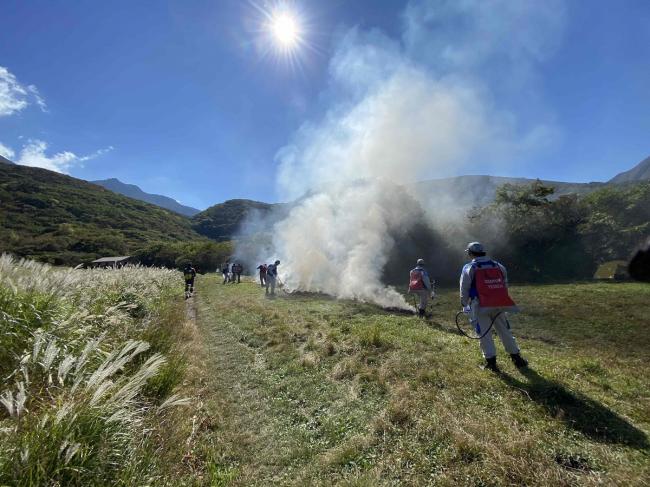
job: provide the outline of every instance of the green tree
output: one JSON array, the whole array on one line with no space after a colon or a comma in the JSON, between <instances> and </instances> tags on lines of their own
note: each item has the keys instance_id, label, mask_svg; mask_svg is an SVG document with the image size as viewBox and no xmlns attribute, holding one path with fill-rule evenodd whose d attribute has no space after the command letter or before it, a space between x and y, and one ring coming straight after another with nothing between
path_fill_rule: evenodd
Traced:
<instances>
[{"instance_id":1,"label":"green tree","mask_svg":"<svg viewBox=\"0 0 650 487\"><path fill-rule=\"evenodd\" d=\"M526 186L517 186L506 184L498 189L495 201L492 205L474 212L470 217L471 227L474 234L486 236L485 240L494 255L504 261L508 265L512 279L527 281L559 280L591 277L596 266L586 249L580 231L580 226L587 221L587 208L576 195L568 195L552 200L554 189L538 181Z\"/></svg>"}]
</instances>

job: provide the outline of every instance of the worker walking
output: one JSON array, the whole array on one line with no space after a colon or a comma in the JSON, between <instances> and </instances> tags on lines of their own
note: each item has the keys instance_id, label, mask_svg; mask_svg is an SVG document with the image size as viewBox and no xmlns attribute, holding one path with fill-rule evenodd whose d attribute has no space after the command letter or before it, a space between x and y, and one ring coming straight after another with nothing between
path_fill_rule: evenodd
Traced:
<instances>
[{"instance_id":1,"label":"worker walking","mask_svg":"<svg viewBox=\"0 0 650 487\"><path fill-rule=\"evenodd\" d=\"M196 270L193 268L191 263L187 263L184 268L183 272L185 283L185 297L186 299L192 296L194 289L194 282L196 274Z\"/></svg>"},{"instance_id":2,"label":"worker walking","mask_svg":"<svg viewBox=\"0 0 650 487\"><path fill-rule=\"evenodd\" d=\"M234 263L232 266L232 271L233 275L232 279L234 283L236 278L236 283L240 283L241 275L243 271L243 266L239 263Z\"/></svg>"},{"instance_id":3,"label":"worker walking","mask_svg":"<svg viewBox=\"0 0 650 487\"><path fill-rule=\"evenodd\" d=\"M471 242L465 251L472 260L462 268L460 280L460 298L463 309L470 317L478 333L484 335L480 340L480 346L485 362L483 368L493 371L498 371L496 359L496 350L491 330L495 330L514 364L518 368L526 367L528 363L520 354L520 350L515 339L512 334L506 315L506 311L516 311L517 307L508 294L507 272L505 267L499 263L488 258L484 246L479 242Z\"/></svg>"},{"instance_id":4,"label":"worker walking","mask_svg":"<svg viewBox=\"0 0 650 487\"><path fill-rule=\"evenodd\" d=\"M426 308L431 290L431 281L427 272L424 266L424 259L418 259L416 267L410 271L408 292L417 295L419 299L418 308L418 316L422 318L426 316Z\"/></svg>"},{"instance_id":5,"label":"worker walking","mask_svg":"<svg viewBox=\"0 0 650 487\"><path fill-rule=\"evenodd\" d=\"M257 267L259 271L259 277L261 286L264 287L266 286L266 282L267 266L266 264L262 264Z\"/></svg>"},{"instance_id":6,"label":"worker walking","mask_svg":"<svg viewBox=\"0 0 650 487\"><path fill-rule=\"evenodd\" d=\"M278 273L277 268L281 261L277 260L272 264L267 265L266 279L266 295L275 296L275 290L277 278ZM269 294L269 287L271 291Z\"/></svg>"},{"instance_id":7,"label":"worker walking","mask_svg":"<svg viewBox=\"0 0 650 487\"><path fill-rule=\"evenodd\" d=\"M222 265L221 270L223 278L223 284L225 284L228 282L229 278L229 265L227 262Z\"/></svg>"}]
</instances>

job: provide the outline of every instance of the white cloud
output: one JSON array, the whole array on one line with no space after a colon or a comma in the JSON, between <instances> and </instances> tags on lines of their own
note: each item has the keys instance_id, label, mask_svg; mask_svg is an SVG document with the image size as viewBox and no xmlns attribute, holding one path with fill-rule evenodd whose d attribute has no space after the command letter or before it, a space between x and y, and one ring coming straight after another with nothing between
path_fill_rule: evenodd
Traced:
<instances>
[{"instance_id":1,"label":"white cloud","mask_svg":"<svg viewBox=\"0 0 650 487\"><path fill-rule=\"evenodd\" d=\"M17 79L7 68L0 66L0 117L12 115L25 109L31 102L35 103L40 107L42 111L46 111L46 104L35 85L23 86Z\"/></svg>"},{"instance_id":2,"label":"white cloud","mask_svg":"<svg viewBox=\"0 0 650 487\"><path fill-rule=\"evenodd\" d=\"M0 156L5 157L5 158L13 161L13 159L15 155L15 151L9 147L5 145L0 142Z\"/></svg>"},{"instance_id":3,"label":"white cloud","mask_svg":"<svg viewBox=\"0 0 650 487\"><path fill-rule=\"evenodd\" d=\"M115 149L114 148L113 146L108 146L108 147L100 149L88 155L79 157L78 160L81 162L83 162L97 158Z\"/></svg>"},{"instance_id":4,"label":"white cloud","mask_svg":"<svg viewBox=\"0 0 650 487\"><path fill-rule=\"evenodd\" d=\"M99 150L87 155L80 156L70 151L64 151L47 155L48 144L41 140L34 139L28 141L21 150L18 157L14 162L18 164L46 169L67 174L71 168L83 166L83 162L94 159L112 150L112 146Z\"/></svg>"},{"instance_id":5,"label":"white cloud","mask_svg":"<svg viewBox=\"0 0 650 487\"><path fill-rule=\"evenodd\" d=\"M47 112L47 106L45 101L44 98L43 98L35 85L29 85L27 88L28 92L32 94L33 97L35 102L43 112Z\"/></svg>"}]
</instances>

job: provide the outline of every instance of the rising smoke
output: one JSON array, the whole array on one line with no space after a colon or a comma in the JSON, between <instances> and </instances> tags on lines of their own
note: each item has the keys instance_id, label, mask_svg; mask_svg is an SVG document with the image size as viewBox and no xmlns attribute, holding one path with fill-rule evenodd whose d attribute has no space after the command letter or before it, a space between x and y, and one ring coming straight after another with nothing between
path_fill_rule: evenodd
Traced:
<instances>
[{"instance_id":1,"label":"rising smoke","mask_svg":"<svg viewBox=\"0 0 650 487\"><path fill-rule=\"evenodd\" d=\"M480 159L486 167L499 161L508 162L547 143L554 129L546 122L523 126L489 81L478 76L485 61L498 60L504 76L511 76L510 84L533 79L531 66L550 50L548 39L556 37L561 25L562 4L551 2L517 2L514 9L511 2L474 0L459 2L411 2L405 11L403 39L396 41L378 31L365 32L355 27L341 38L330 64L330 87L324 96L333 101L321 120L305 123L278 155L278 190L283 200L297 200L286 216L273 224L271 240L257 250L257 260L263 262L278 258L282 261L281 274L289 289L316 291L392 307L408 308L401 294L382 282L386 267L415 225L429 225L419 204L409 196L409 184L422 179L457 174L469 163ZM436 208L435 195L429 195L427 212L429 216L448 211L448 202ZM531 23L513 38L512 27L523 21ZM444 25L449 32L448 40L440 36ZM480 39L476 46L467 45L467 39ZM450 29L450 25L465 31L463 36ZM435 275L436 263L430 263Z\"/></svg>"}]
</instances>

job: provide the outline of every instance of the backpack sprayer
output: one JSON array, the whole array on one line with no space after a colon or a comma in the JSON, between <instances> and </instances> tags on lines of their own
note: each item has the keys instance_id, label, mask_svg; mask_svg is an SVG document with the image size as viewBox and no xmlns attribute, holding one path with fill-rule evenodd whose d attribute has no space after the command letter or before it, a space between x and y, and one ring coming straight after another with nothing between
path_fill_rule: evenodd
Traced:
<instances>
[{"instance_id":1,"label":"backpack sprayer","mask_svg":"<svg viewBox=\"0 0 650 487\"><path fill-rule=\"evenodd\" d=\"M460 333L470 339L480 340L490 332L497 319L507 310L518 311L516 304L509 295L504 275L499 264L495 261L488 260L469 264L474 271L472 287L470 294L471 302L455 315L456 326ZM478 315L478 308L486 310L491 310L496 313L492 316L490 324L485 331L481 330ZM461 315L467 315L472 332L468 333L462 326ZM506 323L509 329L510 327L506 317Z\"/></svg>"}]
</instances>

